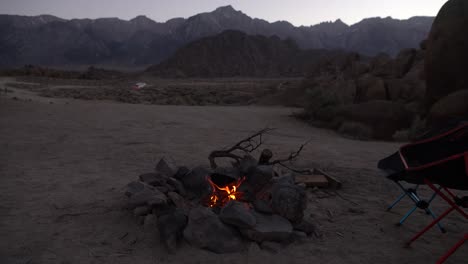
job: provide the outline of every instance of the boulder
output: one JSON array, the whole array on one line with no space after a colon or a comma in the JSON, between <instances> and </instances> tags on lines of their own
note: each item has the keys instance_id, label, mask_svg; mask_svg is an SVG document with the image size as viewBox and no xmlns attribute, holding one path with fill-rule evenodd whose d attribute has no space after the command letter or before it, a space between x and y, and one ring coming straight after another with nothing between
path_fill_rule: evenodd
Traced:
<instances>
[{"instance_id":1,"label":"boulder","mask_svg":"<svg viewBox=\"0 0 468 264\"><path fill-rule=\"evenodd\" d=\"M186 205L184 198L182 196L175 192L169 192L167 195L169 199L175 206L175 207L180 208L182 209L187 207L187 203Z\"/></svg>"},{"instance_id":2,"label":"boulder","mask_svg":"<svg viewBox=\"0 0 468 264\"><path fill-rule=\"evenodd\" d=\"M254 211L250 208L248 204L240 202L234 201L230 201L222 208L219 217L224 223L235 226L241 228L249 228L255 226L256 223L256 219L254 215Z\"/></svg>"},{"instance_id":3,"label":"boulder","mask_svg":"<svg viewBox=\"0 0 468 264\"><path fill-rule=\"evenodd\" d=\"M203 207L195 208L190 211L188 224L184 232L184 237L192 246L209 250L216 253L227 253L243 251L244 249L243 243L238 231L232 227L225 224L218 217L211 209Z\"/></svg>"},{"instance_id":4,"label":"boulder","mask_svg":"<svg viewBox=\"0 0 468 264\"><path fill-rule=\"evenodd\" d=\"M468 118L468 89L455 92L441 99L434 104L430 110L428 120L431 124L436 125L442 125L452 120L459 120Z\"/></svg>"},{"instance_id":5,"label":"boulder","mask_svg":"<svg viewBox=\"0 0 468 264\"><path fill-rule=\"evenodd\" d=\"M269 241L275 241L279 242L288 240L292 234L293 228L290 222L286 219L278 215L267 215L256 212L255 214L256 220L256 224L253 228L245 229L241 229L241 231L245 237L258 242Z\"/></svg>"},{"instance_id":6,"label":"boulder","mask_svg":"<svg viewBox=\"0 0 468 264\"><path fill-rule=\"evenodd\" d=\"M407 74L415 61L417 53L416 49L403 49L397 55L394 63L395 77L400 78Z\"/></svg>"},{"instance_id":7,"label":"boulder","mask_svg":"<svg viewBox=\"0 0 468 264\"><path fill-rule=\"evenodd\" d=\"M173 163L168 161L164 158L162 158L157 164L155 170L163 175L167 177L173 177L178 170L178 169Z\"/></svg>"},{"instance_id":8,"label":"boulder","mask_svg":"<svg viewBox=\"0 0 468 264\"><path fill-rule=\"evenodd\" d=\"M467 75L468 64L468 1L464 0L450 0L444 4L439 12L432 26L427 42L425 68L425 72L427 87L427 102L431 104L448 95L458 90L464 89L468 89L468 73Z\"/></svg>"},{"instance_id":9,"label":"boulder","mask_svg":"<svg viewBox=\"0 0 468 264\"><path fill-rule=\"evenodd\" d=\"M140 181L153 186L162 186L166 183L167 179L167 177L162 174L158 173L146 173L139 176Z\"/></svg>"},{"instance_id":10,"label":"boulder","mask_svg":"<svg viewBox=\"0 0 468 264\"><path fill-rule=\"evenodd\" d=\"M408 76L410 73L405 78L401 79L389 79L385 81L389 96L389 100L396 102L407 103L416 101L420 101L424 100L425 94L425 82L416 78L414 75Z\"/></svg>"},{"instance_id":11,"label":"boulder","mask_svg":"<svg viewBox=\"0 0 468 264\"><path fill-rule=\"evenodd\" d=\"M145 184L141 182L135 181L134 181L127 184L125 194L128 197L130 197L135 194L145 189Z\"/></svg>"},{"instance_id":12,"label":"boulder","mask_svg":"<svg viewBox=\"0 0 468 264\"><path fill-rule=\"evenodd\" d=\"M179 179L183 184L187 192L191 193L192 196L200 197L211 193L211 187L207 179L212 172L209 170L201 166L200 166L193 169L188 173L184 176Z\"/></svg>"},{"instance_id":13,"label":"boulder","mask_svg":"<svg viewBox=\"0 0 468 264\"><path fill-rule=\"evenodd\" d=\"M144 216L150 213L152 209L147 206L139 206L134 209L134 215L137 216Z\"/></svg>"},{"instance_id":14,"label":"boulder","mask_svg":"<svg viewBox=\"0 0 468 264\"><path fill-rule=\"evenodd\" d=\"M159 217L158 222L158 228L160 235L161 240L166 246L170 253L174 253L180 240L182 239L183 235L183 231L186 226L188 222L187 217L183 212L179 210L175 210L168 214L163 215Z\"/></svg>"},{"instance_id":15,"label":"boulder","mask_svg":"<svg viewBox=\"0 0 468 264\"><path fill-rule=\"evenodd\" d=\"M150 231L152 230L156 230L158 222L157 216L153 214L149 214L144 217L144 222L143 224L145 229Z\"/></svg>"},{"instance_id":16,"label":"boulder","mask_svg":"<svg viewBox=\"0 0 468 264\"><path fill-rule=\"evenodd\" d=\"M185 197L187 192L186 191L184 186L183 183L176 179L176 178L171 177L167 179L167 183L174 188L176 192L178 192L181 196Z\"/></svg>"},{"instance_id":17,"label":"boulder","mask_svg":"<svg viewBox=\"0 0 468 264\"><path fill-rule=\"evenodd\" d=\"M272 192L272 208L275 213L285 218L294 223L302 221L307 202L305 190L298 186L294 185L294 181L293 184L274 184Z\"/></svg>"},{"instance_id":18,"label":"boulder","mask_svg":"<svg viewBox=\"0 0 468 264\"><path fill-rule=\"evenodd\" d=\"M375 76L377 77L388 78L395 77L395 68L394 63L395 63L389 55L384 53L381 53L376 56L372 58L370 65L370 73Z\"/></svg>"},{"instance_id":19,"label":"boulder","mask_svg":"<svg viewBox=\"0 0 468 264\"><path fill-rule=\"evenodd\" d=\"M165 204L167 201L166 195L153 187L149 185L142 183L133 182L127 185L127 190L126 194L129 195L129 208L133 209L139 206L147 205L151 207L157 205Z\"/></svg>"},{"instance_id":20,"label":"boulder","mask_svg":"<svg viewBox=\"0 0 468 264\"><path fill-rule=\"evenodd\" d=\"M310 220L304 219L301 222L297 223L294 224L294 230L303 232L310 236L312 234L316 231L316 227Z\"/></svg>"},{"instance_id":21,"label":"boulder","mask_svg":"<svg viewBox=\"0 0 468 264\"><path fill-rule=\"evenodd\" d=\"M251 186L254 190L255 191L259 190L265 186L273 177L273 167L268 165L260 165L258 166L257 166L249 172L246 176L246 183Z\"/></svg>"},{"instance_id":22,"label":"boulder","mask_svg":"<svg viewBox=\"0 0 468 264\"><path fill-rule=\"evenodd\" d=\"M392 139L392 135L397 131L409 127L413 118L407 109L405 109L404 104L388 101L377 100L359 104L354 104L341 107L335 117L342 121L352 121L364 124L372 128L373 137L379 139Z\"/></svg>"},{"instance_id":23,"label":"boulder","mask_svg":"<svg viewBox=\"0 0 468 264\"><path fill-rule=\"evenodd\" d=\"M260 244L261 249L264 250L268 251L272 253L277 253L283 248L282 244L281 244L277 242L267 241L265 241Z\"/></svg>"}]
</instances>

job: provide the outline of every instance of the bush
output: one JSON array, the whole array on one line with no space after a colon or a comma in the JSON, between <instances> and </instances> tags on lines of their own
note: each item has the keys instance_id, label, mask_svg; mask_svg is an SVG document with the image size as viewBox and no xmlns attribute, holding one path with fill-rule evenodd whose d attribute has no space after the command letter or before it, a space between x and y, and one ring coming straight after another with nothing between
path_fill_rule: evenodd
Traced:
<instances>
[{"instance_id":1,"label":"bush","mask_svg":"<svg viewBox=\"0 0 468 264\"><path fill-rule=\"evenodd\" d=\"M338 130L339 133L350 137L354 139L365 140L367 140L373 137L373 129L370 127L362 123L349 121L345 121L347 122L342 123Z\"/></svg>"}]
</instances>

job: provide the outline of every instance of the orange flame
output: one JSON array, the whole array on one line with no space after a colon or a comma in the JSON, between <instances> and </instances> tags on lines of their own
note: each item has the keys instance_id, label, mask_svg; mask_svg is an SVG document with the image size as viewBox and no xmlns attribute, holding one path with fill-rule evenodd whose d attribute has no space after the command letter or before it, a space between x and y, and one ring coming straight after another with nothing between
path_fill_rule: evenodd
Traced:
<instances>
[{"instance_id":1,"label":"orange flame","mask_svg":"<svg viewBox=\"0 0 468 264\"><path fill-rule=\"evenodd\" d=\"M213 190L209 200L208 205L209 207L222 206L223 206L228 202L232 200L238 200L242 193L237 191L239 187L243 182L245 178L242 178L234 183L226 186L225 187L221 187L217 185L208 177L207 179L211 186Z\"/></svg>"}]
</instances>

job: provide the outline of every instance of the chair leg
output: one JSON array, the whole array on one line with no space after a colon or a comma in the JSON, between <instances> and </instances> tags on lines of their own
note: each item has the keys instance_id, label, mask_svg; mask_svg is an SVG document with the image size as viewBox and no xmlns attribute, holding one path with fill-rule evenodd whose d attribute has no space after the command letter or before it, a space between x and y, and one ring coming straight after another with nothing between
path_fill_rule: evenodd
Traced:
<instances>
[{"instance_id":1,"label":"chair leg","mask_svg":"<svg viewBox=\"0 0 468 264\"><path fill-rule=\"evenodd\" d=\"M468 240L468 234L465 234L464 238L463 238L459 241L443 255L436 263L437 264L441 264L445 262L452 254Z\"/></svg>"},{"instance_id":2,"label":"chair leg","mask_svg":"<svg viewBox=\"0 0 468 264\"><path fill-rule=\"evenodd\" d=\"M454 210L456 209L452 207L451 207L442 214L436 219L427 226L422 230L415 235L411 240L406 243L406 246L410 246L412 242L413 242L416 240L431 228L435 225L442 219L448 215L448 214Z\"/></svg>"},{"instance_id":3,"label":"chair leg","mask_svg":"<svg viewBox=\"0 0 468 264\"><path fill-rule=\"evenodd\" d=\"M415 212L418 207L416 206L415 206L405 214L401 219L397 225L397 226L401 226L412 213Z\"/></svg>"},{"instance_id":4,"label":"chair leg","mask_svg":"<svg viewBox=\"0 0 468 264\"><path fill-rule=\"evenodd\" d=\"M426 212L430 215L431 215L434 220L438 219L437 218L436 216L430 208L426 208ZM437 225L440 230L442 233L446 233L447 232L440 222L437 222Z\"/></svg>"},{"instance_id":5,"label":"chair leg","mask_svg":"<svg viewBox=\"0 0 468 264\"><path fill-rule=\"evenodd\" d=\"M401 196L397 198L387 209L387 211L389 211L395 206L406 196L406 192L405 192L401 195L399 195Z\"/></svg>"}]
</instances>

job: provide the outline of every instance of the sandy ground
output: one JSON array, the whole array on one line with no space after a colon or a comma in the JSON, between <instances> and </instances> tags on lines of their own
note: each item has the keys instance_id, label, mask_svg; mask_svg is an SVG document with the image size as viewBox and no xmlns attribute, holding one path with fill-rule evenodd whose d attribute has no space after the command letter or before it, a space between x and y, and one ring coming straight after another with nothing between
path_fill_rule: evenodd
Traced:
<instances>
[{"instance_id":1,"label":"sandy ground","mask_svg":"<svg viewBox=\"0 0 468 264\"><path fill-rule=\"evenodd\" d=\"M455 214L443 222L449 233L443 235L436 229L430 231L410 248L403 248L404 241L430 221L429 217L417 211L403 227L394 225L411 206L407 199L391 212L386 212L385 208L399 193L395 185L384 178L376 168L377 161L398 148L396 143L354 141L340 137L333 132L308 126L288 116L294 109L275 107L212 107L135 105L107 102L39 98L27 92L16 90L0 98L0 263L253 263L433 263L466 232L466 223ZM183 245L177 254L169 255L159 242L157 231L139 226L134 216L124 208L126 200L123 194L124 186L142 173L152 171L157 160L163 156L172 158L181 165L207 164L210 150L232 143L254 131L267 126L278 128L265 143L276 152L285 155L307 140L311 140L298 162L299 165L320 167L343 182L339 195L315 190L308 190L308 214L316 224L321 235L312 237L305 242L288 245L275 254L251 245L248 250L242 253L220 255ZM446 263L468 263L468 248L466 244ZM435 211L441 212L446 206L436 200ZM20 100L11 100L14 95Z\"/></svg>"}]
</instances>

